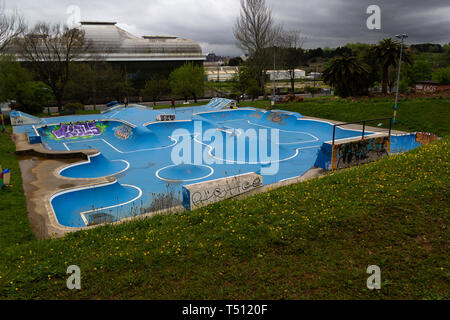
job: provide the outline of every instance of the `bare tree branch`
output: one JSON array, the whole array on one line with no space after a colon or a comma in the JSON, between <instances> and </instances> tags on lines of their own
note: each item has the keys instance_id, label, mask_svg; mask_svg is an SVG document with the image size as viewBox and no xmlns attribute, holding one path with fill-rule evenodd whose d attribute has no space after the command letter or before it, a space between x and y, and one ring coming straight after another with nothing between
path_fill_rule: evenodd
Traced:
<instances>
[{"instance_id":1,"label":"bare tree branch","mask_svg":"<svg viewBox=\"0 0 450 320\"><path fill-rule=\"evenodd\" d=\"M0 5L0 53L4 52L5 49L12 41L23 33L26 27L23 17L15 10L10 16L5 12L5 8L3 2Z\"/></svg>"},{"instance_id":2,"label":"bare tree branch","mask_svg":"<svg viewBox=\"0 0 450 320\"><path fill-rule=\"evenodd\" d=\"M271 11L267 6L265 0L241 0L241 12L234 25L233 32L237 42L238 47L242 49L244 52L248 53L250 57L248 61L250 69L253 70L261 88L266 96L265 87L265 83L266 71L270 63L270 48L277 44L278 38L281 33L282 25L276 25L273 19Z\"/></svg>"},{"instance_id":3,"label":"bare tree branch","mask_svg":"<svg viewBox=\"0 0 450 320\"><path fill-rule=\"evenodd\" d=\"M86 41L83 30L76 28L70 29L66 26L61 26L60 24L50 25L46 23L37 23L32 30L26 32L25 36L14 41L12 50L17 52L23 61L31 62L31 66L35 69L42 81L49 85L57 101L58 107L61 107L65 89L70 77L70 63L79 60L84 60L90 56L86 54L90 46L90 42Z\"/></svg>"}]
</instances>

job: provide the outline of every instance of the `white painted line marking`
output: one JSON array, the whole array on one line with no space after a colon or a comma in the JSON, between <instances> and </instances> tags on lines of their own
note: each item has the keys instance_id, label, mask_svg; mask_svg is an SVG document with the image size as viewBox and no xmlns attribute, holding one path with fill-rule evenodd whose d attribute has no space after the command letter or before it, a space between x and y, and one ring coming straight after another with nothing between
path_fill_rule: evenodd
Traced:
<instances>
[{"instance_id":1,"label":"white painted line marking","mask_svg":"<svg viewBox=\"0 0 450 320\"><path fill-rule=\"evenodd\" d=\"M210 169L210 173L207 175L199 178L189 179L169 179L161 177L159 174L160 171L170 167L178 166L176 165L170 165L159 169L155 172L156 178L157 176L160 180L172 182L178 182L193 181L202 179L206 178L210 176L214 173L214 169L211 167L207 165L197 165L199 166L206 167Z\"/></svg>"},{"instance_id":2,"label":"white painted line marking","mask_svg":"<svg viewBox=\"0 0 450 320\"><path fill-rule=\"evenodd\" d=\"M126 202L115 205L100 208L82 212L80 214L81 216L87 227L87 220L83 219L83 217L87 214L93 213L117 207L126 205L133 202L137 200L141 197L143 193L141 189L138 187L133 185L123 184L121 185L124 186L131 187L137 189L139 193L138 196L133 199Z\"/></svg>"}]
</instances>

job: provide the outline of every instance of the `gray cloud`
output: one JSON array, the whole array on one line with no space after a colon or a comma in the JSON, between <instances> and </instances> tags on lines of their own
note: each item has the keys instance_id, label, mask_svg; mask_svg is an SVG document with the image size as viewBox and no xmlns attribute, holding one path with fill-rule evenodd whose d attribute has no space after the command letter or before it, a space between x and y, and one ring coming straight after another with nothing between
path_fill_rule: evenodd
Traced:
<instances>
[{"instance_id":1,"label":"gray cloud","mask_svg":"<svg viewBox=\"0 0 450 320\"><path fill-rule=\"evenodd\" d=\"M391 37L399 33L409 33L408 43L433 42L448 44L450 31L450 3L445 0L351 0L267 0L277 22L282 24L288 29L301 30L306 39L303 46L310 48L321 46L335 47L350 42L363 42L374 43L386 37ZM18 9L30 24L42 21L65 23L69 16L66 11L70 5L79 6L82 20L115 21L124 29L139 36L144 35L167 34L180 36L198 41L202 46L205 53L213 52L224 55L237 55L242 53L235 45L232 29L234 22L240 11L240 0L101 0L38 0L6 0L5 5L7 10ZM381 30L367 30L366 25L366 9L371 3L381 7Z\"/></svg>"}]
</instances>

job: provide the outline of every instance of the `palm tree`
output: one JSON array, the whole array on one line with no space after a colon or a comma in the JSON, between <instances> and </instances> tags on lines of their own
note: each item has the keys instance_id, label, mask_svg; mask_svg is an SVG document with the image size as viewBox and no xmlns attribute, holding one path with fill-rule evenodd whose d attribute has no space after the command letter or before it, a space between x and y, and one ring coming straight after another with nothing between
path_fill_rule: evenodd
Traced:
<instances>
[{"instance_id":1,"label":"palm tree","mask_svg":"<svg viewBox=\"0 0 450 320\"><path fill-rule=\"evenodd\" d=\"M323 78L326 83L332 86L336 89L336 93L341 97L354 96L365 94L368 86L367 83L369 71L368 72L369 67L360 61L357 57L345 55L341 57L334 58L326 68L323 73Z\"/></svg>"},{"instance_id":2,"label":"palm tree","mask_svg":"<svg viewBox=\"0 0 450 320\"><path fill-rule=\"evenodd\" d=\"M382 66L382 92L386 94L388 89L389 69L391 67L397 67L400 51L400 42L388 38L381 41L372 49L375 53ZM404 52L403 57L403 61L407 64L411 65L412 61L411 56L406 52Z\"/></svg>"}]
</instances>

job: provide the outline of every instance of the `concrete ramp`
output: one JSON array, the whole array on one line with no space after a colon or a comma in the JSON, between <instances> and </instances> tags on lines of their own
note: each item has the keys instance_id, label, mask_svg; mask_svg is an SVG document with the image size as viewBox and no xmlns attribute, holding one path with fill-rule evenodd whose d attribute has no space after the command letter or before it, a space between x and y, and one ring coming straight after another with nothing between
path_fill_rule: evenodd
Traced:
<instances>
[{"instance_id":1,"label":"concrete ramp","mask_svg":"<svg viewBox=\"0 0 450 320\"><path fill-rule=\"evenodd\" d=\"M42 119L20 111L11 111L10 114L11 124L14 126L32 124L38 124L43 123Z\"/></svg>"},{"instance_id":2,"label":"concrete ramp","mask_svg":"<svg viewBox=\"0 0 450 320\"><path fill-rule=\"evenodd\" d=\"M360 137L354 138L340 139L333 144L330 142L324 142L318 155L315 165L326 170L332 170L346 168L375 161L389 155L391 138L388 134L384 134L376 136L362 139Z\"/></svg>"}]
</instances>

